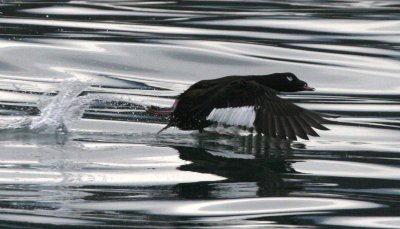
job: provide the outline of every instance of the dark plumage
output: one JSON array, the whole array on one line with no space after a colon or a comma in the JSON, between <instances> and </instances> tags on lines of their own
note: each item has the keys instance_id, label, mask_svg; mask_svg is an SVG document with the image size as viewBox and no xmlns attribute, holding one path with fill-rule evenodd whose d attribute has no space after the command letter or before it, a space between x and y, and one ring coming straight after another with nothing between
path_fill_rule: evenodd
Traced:
<instances>
[{"instance_id":1,"label":"dark plumage","mask_svg":"<svg viewBox=\"0 0 400 229\"><path fill-rule=\"evenodd\" d=\"M275 73L270 75L248 76L229 76L211 80L203 80L194 84L184 92L178 96L173 107L168 109L162 109L150 108L149 111L155 114L162 115L169 115L169 124L159 132L171 126L175 126L183 130L197 130L201 131L205 128L215 123L227 125L234 125L275 138L297 140L296 136L304 139L308 139L308 135L313 136L319 136L313 129L328 130L322 124L328 122L321 115L298 106L277 96L279 92L309 91L314 89L308 86L306 82L299 80L293 73Z\"/></svg>"}]
</instances>

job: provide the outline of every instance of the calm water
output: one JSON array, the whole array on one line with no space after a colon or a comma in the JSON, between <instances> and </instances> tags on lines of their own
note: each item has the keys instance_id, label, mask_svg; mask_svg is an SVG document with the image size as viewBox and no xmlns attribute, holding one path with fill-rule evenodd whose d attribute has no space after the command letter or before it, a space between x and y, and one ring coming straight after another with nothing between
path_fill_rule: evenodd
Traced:
<instances>
[{"instance_id":1,"label":"calm water","mask_svg":"<svg viewBox=\"0 0 400 229\"><path fill-rule=\"evenodd\" d=\"M43 1L2 1L0 7L0 226L17 228L50 226L160 228L170 227L181 228L229 228L233 227L266 228L364 227L377 228L400 228L400 1L318 0L271 1ZM161 135L155 134L167 121L145 113L145 105L170 106L176 96L196 81L229 75L270 74L274 72L293 72L318 90L314 92L283 95L303 107L340 116L337 124L327 126L332 130L320 132L321 137L309 141L279 142L251 136L230 136L170 130Z\"/></svg>"}]
</instances>

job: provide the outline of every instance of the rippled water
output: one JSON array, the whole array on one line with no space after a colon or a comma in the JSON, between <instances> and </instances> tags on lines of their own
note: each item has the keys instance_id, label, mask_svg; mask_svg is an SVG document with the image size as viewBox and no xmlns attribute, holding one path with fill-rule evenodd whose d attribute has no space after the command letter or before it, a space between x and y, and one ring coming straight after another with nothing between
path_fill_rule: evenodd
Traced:
<instances>
[{"instance_id":1,"label":"rippled water","mask_svg":"<svg viewBox=\"0 0 400 229\"><path fill-rule=\"evenodd\" d=\"M6 1L0 1L0 222L1 228L60 226L161 228L166 227L198 228L255 227L288 228L343 227L400 228L400 61L400 21L398 1L333 0L329 1L156 1ZM176 96L196 81L229 75L269 74L274 72L293 72L318 90L314 92L283 95L303 107L340 116L335 124L327 125L332 130L320 132L321 136L308 141L282 142L251 136L230 136L170 130L161 135L155 134L167 121L144 112L147 105L170 106Z\"/></svg>"}]
</instances>

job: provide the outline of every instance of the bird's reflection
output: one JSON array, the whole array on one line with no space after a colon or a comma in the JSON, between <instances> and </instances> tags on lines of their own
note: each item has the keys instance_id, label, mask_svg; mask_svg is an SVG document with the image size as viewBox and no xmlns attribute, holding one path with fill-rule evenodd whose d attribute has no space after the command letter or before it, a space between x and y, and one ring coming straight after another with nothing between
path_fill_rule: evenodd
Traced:
<instances>
[{"instance_id":1,"label":"bird's reflection","mask_svg":"<svg viewBox=\"0 0 400 229\"><path fill-rule=\"evenodd\" d=\"M174 187L174 191L182 198L218 198L226 196L271 196L282 196L287 194L297 188L283 179L284 175L290 173L297 173L292 167L293 162L289 160L292 154L291 145L291 141L285 141L268 138L260 135L251 135L247 136L239 136L223 141L223 136L218 139L207 137L203 139L199 136L199 147L173 146L179 153L181 159L192 162L192 163L180 166L179 170L213 174L226 178L226 182L210 183L205 182L185 184L179 184ZM223 192L238 192L236 193L225 193Z\"/></svg>"}]
</instances>

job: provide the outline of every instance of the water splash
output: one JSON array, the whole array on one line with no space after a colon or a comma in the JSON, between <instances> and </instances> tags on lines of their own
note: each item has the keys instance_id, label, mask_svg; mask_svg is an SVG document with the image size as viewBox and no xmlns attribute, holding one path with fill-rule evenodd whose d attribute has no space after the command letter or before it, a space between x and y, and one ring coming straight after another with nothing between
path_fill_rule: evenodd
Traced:
<instances>
[{"instance_id":1,"label":"water splash","mask_svg":"<svg viewBox=\"0 0 400 229\"><path fill-rule=\"evenodd\" d=\"M0 129L4 130L21 129L26 128L31 130L52 132L53 131L61 131L65 132L68 130L68 126L81 118L86 108L88 108L93 101L100 99L100 96L90 94L81 96L79 95L90 87L90 82L74 79L60 83L57 95L49 97L48 94L41 99L37 104L37 106L40 111L40 117L25 117L13 118L6 120L2 123L0 123Z\"/></svg>"},{"instance_id":2,"label":"water splash","mask_svg":"<svg viewBox=\"0 0 400 229\"><path fill-rule=\"evenodd\" d=\"M32 121L31 118L25 117L21 118L20 117L16 118L12 118L11 120L8 118L3 118L0 123L0 130L12 130L24 128L29 127Z\"/></svg>"},{"instance_id":3,"label":"water splash","mask_svg":"<svg viewBox=\"0 0 400 229\"><path fill-rule=\"evenodd\" d=\"M41 113L38 119L33 119L29 127L29 128L35 130L62 130L66 131L69 124L77 120L82 116L84 111L96 98L96 96L90 95L79 96L83 91L90 87L90 82L86 82L74 79L75 80L69 80L62 83L60 85L59 93L55 97L42 99L38 104L38 108L40 109Z\"/></svg>"}]
</instances>

